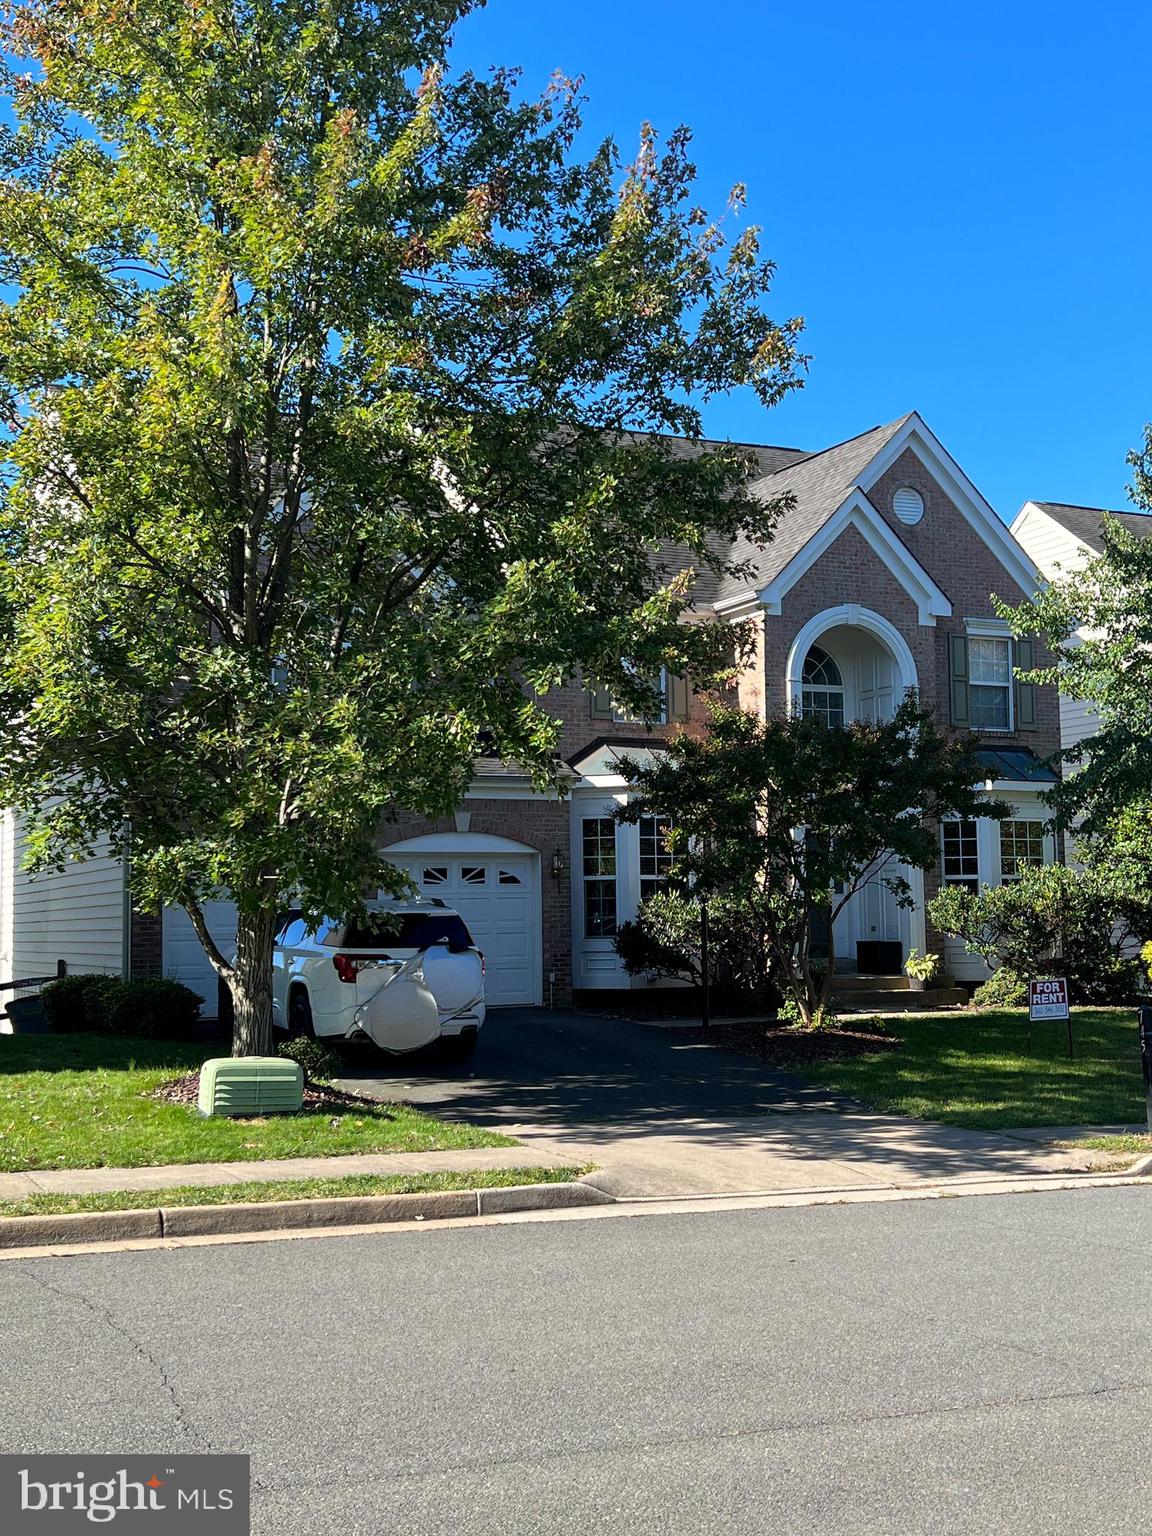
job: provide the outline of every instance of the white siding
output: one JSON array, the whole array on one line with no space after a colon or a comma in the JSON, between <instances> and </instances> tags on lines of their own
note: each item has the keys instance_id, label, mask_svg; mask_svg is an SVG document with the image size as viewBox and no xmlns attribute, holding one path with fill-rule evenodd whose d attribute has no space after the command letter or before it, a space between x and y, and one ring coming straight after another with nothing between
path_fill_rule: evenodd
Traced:
<instances>
[{"instance_id":1,"label":"white siding","mask_svg":"<svg viewBox=\"0 0 1152 1536\"><path fill-rule=\"evenodd\" d=\"M106 842L101 842L92 858L70 862L63 872L31 876L22 868L27 842L20 820L7 816L0 850L3 887L0 893L0 942L5 978L53 974L59 959L66 960L69 972L94 971L118 975L122 972L124 943L124 871L121 862L109 854Z\"/></svg>"},{"instance_id":2,"label":"white siding","mask_svg":"<svg viewBox=\"0 0 1152 1536\"><path fill-rule=\"evenodd\" d=\"M1062 573L1081 569L1086 563L1090 553L1082 541L1047 514L1031 503L1026 503L1012 524L1011 531L1045 578L1052 580Z\"/></svg>"},{"instance_id":3,"label":"white siding","mask_svg":"<svg viewBox=\"0 0 1152 1536\"><path fill-rule=\"evenodd\" d=\"M1051 581L1062 574L1082 569L1094 551L1089 551L1082 541L1032 503L1026 503L1012 525L1012 531L1044 576ZM1096 717L1089 705L1060 694L1061 745L1066 748L1095 733Z\"/></svg>"},{"instance_id":4,"label":"white siding","mask_svg":"<svg viewBox=\"0 0 1152 1536\"><path fill-rule=\"evenodd\" d=\"M1062 694L1060 698L1060 721L1062 745L1067 748L1095 734L1098 722L1097 717L1091 707L1083 701L1071 699Z\"/></svg>"}]
</instances>

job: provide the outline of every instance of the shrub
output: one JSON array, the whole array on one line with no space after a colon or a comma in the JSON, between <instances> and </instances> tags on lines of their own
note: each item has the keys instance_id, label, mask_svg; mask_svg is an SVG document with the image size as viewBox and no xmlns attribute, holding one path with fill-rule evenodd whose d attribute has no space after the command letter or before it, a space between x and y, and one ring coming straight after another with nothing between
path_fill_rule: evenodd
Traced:
<instances>
[{"instance_id":1,"label":"shrub","mask_svg":"<svg viewBox=\"0 0 1152 1536\"><path fill-rule=\"evenodd\" d=\"M976 989L972 998L973 1005L978 1008L1016 1007L1026 1003L1028 995L1027 979L1023 979L1006 967L1002 967Z\"/></svg>"},{"instance_id":2,"label":"shrub","mask_svg":"<svg viewBox=\"0 0 1152 1536\"><path fill-rule=\"evenodd\" d=\"M1030 978L1066 975L1073 1000L1082 1003L1126 1003L1139 989L1143 975L1135 944L1152 928L1152 915L1147 906L1116 894L1108 879L1098 871L1053 865L1026 869L1017 882L974 892L958 886L943 889L928 906L929 917L938 930L962 939L970 951L981 955L989 965L1009 972L991 993L1001 1004Z\"/></svg>"},{"instance_id":3,"label":"shrub","mask_svg":"<svg viewBox=\"0 0 1152 1536\"><path fill-rule=\"evenodd\" d=\"M51 1031L59 1033L103 1030L107 1027L104 1022L110 993L121 984L117 977L98 973L79 973L65 976L46 984L39 995L45 1022Z\"/></svg>"},{"instance_id":4,"label":"shrub","mask_svg":"<svg viewBox=\"0 0 1152 1536\"><path fill-rule=\"evenodd\" d=\"M835 1027L839 1021L838 1016L832 1006L826 1006L818 1011L807 1026L798 1004L793 998L786 998L780 1005L777 1012L777 1023L793 1028L811 1027L815 1029Z\"/></svg>"},{"instance_id":5,"label":"shrub","mask_svg":"<svg viewBox=\"0 0 1152 1536\"><path fill-rule=\"evenodd\" d=\"M319 1040L300 1035L281 1043L277 1048L277 1055L297 1062L301 1067L308 1083L327 1083L339 1072L340 1060L334 1051Z\"/></svg>"},{"instance_id":6,"label":"shrub","mask_svg":"<svg viewBox=\"0 0 1152 1536\"><path fill-rule=\"evenodd\" d=\"M671 976L700 985L700 905L697 899L674 889L662 891L642 903L636 920L622 923L613 943L628 975ZM773 982L762 895L758 892L747 894L730 891L709 898L710 986L773 1001L780 995Z\"/></svg>"},{"instance_id":7,"label":"shrub","mask_svg":"<svg viewBox=\"0 0 1152 1536\"><path fill-rule=\"evenodd\" d=\"M105 1000L105 1027L110 1033L147 1038L188 1038L196 1033L202 998L183 984L168 978L143 978L117 982Z\"/></svg>"}]
</instances>

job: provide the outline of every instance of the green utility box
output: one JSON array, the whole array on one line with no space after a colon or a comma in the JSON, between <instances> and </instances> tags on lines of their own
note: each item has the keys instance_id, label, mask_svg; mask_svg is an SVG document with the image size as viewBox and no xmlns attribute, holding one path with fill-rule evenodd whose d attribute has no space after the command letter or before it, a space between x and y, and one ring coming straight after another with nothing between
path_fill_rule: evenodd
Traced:
<instances>
[{"instance_id":1,"label":"green utility box","mask_svg":"<svg viewBox=\"0 0 1152 1536\"><path fill-rule=\"evenodd\" d=\"M201 1068L198 1104L199 1112L205 1116L251 1117L275 1113L291 1113L300 1111L303 1103L304 1075L299 1063L280 1057L247 1057L243 1058L217 1058L206 1061Z\"/></svg>"}]
</instances>

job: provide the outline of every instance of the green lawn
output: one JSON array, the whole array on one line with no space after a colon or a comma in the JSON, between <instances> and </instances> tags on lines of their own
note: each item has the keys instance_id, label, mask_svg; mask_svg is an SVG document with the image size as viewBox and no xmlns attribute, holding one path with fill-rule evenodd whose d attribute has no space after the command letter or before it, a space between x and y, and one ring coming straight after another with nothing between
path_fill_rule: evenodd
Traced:
<instances>
[{"instance_id":1,"label":"green lawn","mask_svg":"<svg viewBox=\"0 0 1152 1536\"><path fill-rule=\"evenodd\" d=\"M515 1145L512 1139L465 1125L445 1122L404 1105L328 1109L252 1120L201 1118L194 1109L156 1102L147 1096L164 1081L195 1069L216 1050L189 1044L79 1034L62 1036L0 1036L0 1170L151 1165Z\"/></svg>"},{"instance_id":2,"label":"green lawn","mask_svg":"<svg viewBox=\"0 0 1152 1536\"><path fill-rule=\"evenodd\" d=\"M1000 1129L1048 1125L1143 1124L1145 1107L1134 1009L1096 1008L1073 1010L1075 1061L1068 1061L1065 1024L1051 1022L1033 1025L1031 1050L1027 1049L1027 1011L911 1013L886 1020L886 1027L905 1041L901 1049L805 1066L806 1076L876 1108L962 1126Z\"/></svg>"},{"instance_id":3,"label":"green lawn","mask_svg":"<svg viewBox=\"0 0 1152 1536\"><path fill-rule=\"evenodd\" d=\"M586 1168L523 1168L385 1176L357 1175L342 1178L258 1181L219 1186L181 1186L160 1190L128 1190L78 1194L38 1194L16 1201L0 1201L0 1218L78 1212L166 1208L289 1200L418 1193L566 1182L579 1176Z\"/></svg>"}]
</instances>

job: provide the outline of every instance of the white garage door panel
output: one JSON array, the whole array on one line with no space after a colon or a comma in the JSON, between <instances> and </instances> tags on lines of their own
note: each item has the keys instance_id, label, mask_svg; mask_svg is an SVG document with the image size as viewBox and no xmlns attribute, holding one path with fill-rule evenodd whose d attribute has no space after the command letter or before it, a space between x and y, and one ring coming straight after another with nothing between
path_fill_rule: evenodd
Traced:
<instances>
[{"instance_id":1,"label":"white garage door panel","mask_svg":"<svg viewBox=\"0 0 1152 1536\"><path fill-rule=\"evenodd\" d=\"M218 1004L217 977L183 908L169 907L164 910L162 961L163 973L184 983L204 999L203 1015L216 1016ZM230 958L234 949L236 929L236 907L230 900L205 902L203 908L206 924L213 938L225 956Z\"/></svg>"},{"instance_id":2,"label":"white garage door panel","mask_svg":"<svg viewBox=\"0 0 1152 1536\"><path fill-rule=\"evenodd\" d=\"M532 859L513 855L459 855L436 852L417 858L397 859L397 863L414 876L422 895L437 897L461 914L486 961L486 1001L491 1005L532 1005L540 1001L539 926L536 866Z\"/></svg>"}]
</instances>

